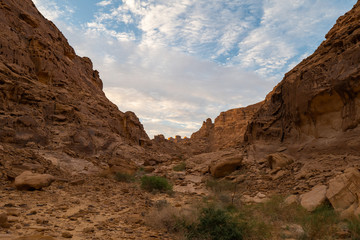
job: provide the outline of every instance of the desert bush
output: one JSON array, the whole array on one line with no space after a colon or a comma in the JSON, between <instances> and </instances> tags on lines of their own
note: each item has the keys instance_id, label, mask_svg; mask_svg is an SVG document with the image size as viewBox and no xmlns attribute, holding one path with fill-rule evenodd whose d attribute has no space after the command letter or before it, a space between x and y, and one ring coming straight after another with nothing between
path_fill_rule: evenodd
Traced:
<instances>
[{"instance_id":1,"label":"desert bush","mask_svg":"<svg viewBox=\"0 0 360 240\"><path fill-rule=\"evenodd\" d=\"M175 233L175 234L179 232L183 229L183 225L181 219L181 214L179 210L169 205L168 205L153 209L147 216L146 215L145 221L147 224L155 229L164 229L168 232L171 233Z\"/></svg>"},{"instance_id":2,"label":"desert bush","mask_svg":"<svg viewBox=\"0 0 360 240\"><path fill-rule=\"evenodd\" d=\"M337 213L334 210L329 204L324 204L313 211L313 212L305 214L301 216L298 216L298 221L304 229L307 237L303 239L331 239L331 236L333 236L337 230L334 226L339 222L339 218Z\"/></svg>"},{"instance_id":3,"label":"desert bush","mask_svg":"<svg viewBox=\"0 0 360 240\"><path fill-rule=\"evenodd\" d=\"M168 181L167 179L162 177L156 176L146 176L146 175L141 178L141 188L147 191L151 191L150 192L154 191L167 192L171 192L172 190L172 186Z\"/></svg>"},{"instance_id":4,"label":"desert bush","mask_svg":"<svg viewBox=\"0 0 360 240\"><path fill-rule=\"evenodd\" d=\"M176 171L185 171L186 169L186 163L184 162L182 162L178 164L173 167L173 170Z\"/></svg>"},{"instance_id":5,"label":"desert bush","mask_svg":"<svg viewBox=\"0 0 360 240\"><path fill-rule=\"evenodd\" d=\"M217 208L214 206L203 207L198 217L196 222L191 224L185 225L187 239L206 240L242 240L243 238L242 232L239 224L234 217L225 210Z\"/></svg>"},{"instance_id":6,"label":"desert bush","mask_svg":"<svg viewBox=\"0 0 360 240\"><path fill-rule=\"evenodd\" d=\"M131 182L135 181L135 179L133 175L125 173L117 172L116 172L114 176L115 180L116 180L120 182Z\"/></svg>"},{"instance_id":7,"label":"desert bush","mask_svg":"<svg viewBox=\"0 0 360 240\"><path fill-rule=\"evenodd\" d=\"M360 239L360 216L356 217L354 217L350 219L348 219L347 223L348 229L351 235L351 239L356 240Z\"/></svg>"}]
</instances>

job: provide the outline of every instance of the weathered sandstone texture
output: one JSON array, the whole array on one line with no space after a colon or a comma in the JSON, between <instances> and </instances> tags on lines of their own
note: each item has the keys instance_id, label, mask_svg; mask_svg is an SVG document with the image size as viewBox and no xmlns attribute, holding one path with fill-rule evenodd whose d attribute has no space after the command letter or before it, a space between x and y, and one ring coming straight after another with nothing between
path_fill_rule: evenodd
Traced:
<instances>
[{"instance_id":1,"label":"weathered sandstone texture","mask_svg":"<svg viewBox=\"0 0 360 240\"><path fill-rule=\"evenodd\" d=\"M284 78L267 96L264 103L257 112L249 124L244 138L250 142L261 140L284 142L288 141L297 141L309 138L332 138L347 135L359 130L360 114L360 70L359 66L360 60L360 3L358 2L353 9L338 19L335 25L328 33L325 40L312 55L307 58L286 74ZM360 146L352 141L347 148Z\"/></svg>"},{"instance_id":2,"label":"weathered sandstone texture","mask_svg":"<svg viewBox=\"0 0 360 240\"><path fill-rule=\"evenodd\" d=\"M33 173L29 171L24 171L24 172L15 178L15 180L14 184L17 189L24 190L39 190L43 188L44 187L48 187L55 179L55 177L49 174L41 174Z\"/></svg>"},{"instance_id":3,"label":"weathered sandstone texture","mask_svg":"<svg viewBox=\"0 0 360 240\"><path fill-rule=\"evenodd\" d=\"M93 70L92 63L89 58L77 56L73 49L62 34L53 23L45 19L38 11L30 0L19 1L11 0L1 1L0 8L0 79L0 142L14 144L21 147L30 146L37 148L56 149L72 151L79 155L91 155L113 151L115 146L123 142L127 144L140 145L147 141L148 137L135 114L131 112L121 113L117 107L108 100L102 90L102 82L97 71Z\"/></svg>"},{"instance_id":4,"label":"weathered sandstone texture","mask_svg":"<svg viewBox=\"0 0 360 240\"><path fill-rule=\"evenodd\" d=\"M240 146L244 141L244 135L247 128L248 123L259 108L262 104L262 102L242 108L232 109L221 113L215 120L213 124L210 118L204 121L202 127L196 132L192 134L190 139L192 143L199 143L204 145L204 151L214 151L227 148L232 147Z\"/></svg>"},{"instance_id":5,"label":"weathered sandstone texture","mask_svg":"<svg viewBox=\"0 0 360 240\"><path fill-rule=\"evenodd\" d=\"M97 71L93 69L91 60L86 57L79 57L56 26L41 15L30 0L19 1L15 0L5 0L0 2L0 157L0 178L14 179L18 175L25 170L29 170L42 173L51 171L55 173L61 171L84 173L89 172L95 172L107 167L108 160L112 161L111 165L116 167L115 159L122 163L136 159L144 160L147 154L143 147L148 143L149 139L142 125L136 115L131 112L123 113L112 103L107 99L102 89L102 82Z\"/></svg>"}]
</instances>

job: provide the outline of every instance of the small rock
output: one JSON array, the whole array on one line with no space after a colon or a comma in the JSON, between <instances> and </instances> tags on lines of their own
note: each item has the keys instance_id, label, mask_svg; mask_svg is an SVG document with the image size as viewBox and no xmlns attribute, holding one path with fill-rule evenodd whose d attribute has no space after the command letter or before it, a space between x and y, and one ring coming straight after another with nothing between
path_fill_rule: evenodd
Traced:
<instances>
[{"instance_id":1,"label":"small rock","mask_svg":"<svg viewBox=\"0 0 360 240\"><path fill-rule=\"evenodd\" d=\"M258 192L256 196L256 197L260 198L264 198L267 196L263 194L264 193Z\"/></svg>"},{"instance_id":2,"label":"small rock","mask_svg":"<svg viewBox=\"0 0 360 240\"><path fill-rule=\"evenodd\" d=\"M86 227L88 228L84 228L82 232L85 233L92 233L96 230L92 227Z\"/></svg>"},{"instance_id":3,"label":"small rock","mask_svg":"<svg viewBox=\"0 0 360 240\"><path fill-rule=\"evenodd\" d=\"M286 175L286 171L282 170L281 170L277 172L275 176L272 177L272 180L276 180Z\"/></svg>"},{"instance_id":4,"label":"small rock","mask_svg":"<svg viewBox=\"0 0 360 240\"><path fill-rule=\"evenodd\" d=\"M10 216L19 216L20 212L18 209L6 209L7 215Z\"/></svg>"},{"instance_id":5,"label":"small rock","mask_svg":"<svg viewBox=\"0 0 360 240\"><path fill-rule=\"evenodd\" d=\"M71 233L67 232L63 232L62 235L62 237L67 238L72 238L73 236Z\"/></svg>"},{"instance_id":6,"label":"small rock","mask_svg":"<svg viewBox=\"0 0 360 240\"><path fill-rule=\"evenodd\" d=\"M19 218L14 216L8 216L7 220L9 223L18 222L19 220Z\"/></svg>"},{"instance_id":7,"label":"small rock","mask_svg":"<svg viewBox=\"0 0 360 240\"><path fill-rule=\"evenodd\" d=\"M0 213L0 227L7 228L9 227L8 218L7 214L5 213Z\"/></svg>"},{"instance_id":8,"label":"small rock","mask_svg":"<svg viewBox=\"0 0 360 240\"><path fill-rule=\"evenodd\" d=\"M273 153L275 154L271 154L267 156L268 163L271 169L282 168L283 168L294 162L294 159L290 156L286 154L282 153Z\"/></svg>"},{"instance_id":9,"label":"small rock","mask_svg":"<svg viewBox=\"0 0 360 240\"><path fill-rule=\"evenodd\" d=\"M281 235L286 238L289 239L300 239L304 237L305 236L305 232L301 225L293 224L287 224L282 226L281 225L282 230L283 230Z\"/></svg>"},{"instance_id":10,"label":"small rock","mask_svg":"<svg viewBox=\"0 0 360 240\"><path fill-rule=\"evenodd\" d=\"M299 199L298 195L291 195L287 197L284 201L285 204L288 205L297 204L299 200Z\"/></svg>"}]
</instances>

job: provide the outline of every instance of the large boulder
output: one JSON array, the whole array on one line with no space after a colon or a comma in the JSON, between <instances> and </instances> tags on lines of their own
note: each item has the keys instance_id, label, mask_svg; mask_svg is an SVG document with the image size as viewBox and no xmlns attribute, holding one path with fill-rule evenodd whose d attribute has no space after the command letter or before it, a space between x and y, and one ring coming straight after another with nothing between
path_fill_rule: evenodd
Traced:
<instances>
[{"instance_id":1,"label":"large boulder","mask_svg":"<svg viewBox=\"0 0 360 240\"><path fill-rule=\"evenodd\" d=\"M210 172L213 177L223 177L229 174L238 169L242 166L243 153L239 151L233 150L221 150L221 151L199 154L187 159L186 162L187 169L193 173L196 172L203 174Z\"/></svg>"},{"instance_id":2,"label":"large boulder","mask_svg":"<svg viewBox=\"0 0 360 240\"><path fill-rule=\"evenodd\" d=\"M243 158L242 154L237 156L233 156L226 158L220 160L210 165L209 168L210 172L212 176L217 178L222 177L224 177L228 175L234 171L241 167Z\"/></svg>"},{"instance_id":3,"label":"large boulder","mask_svg":"<svg viewBox=\"0 0 360 240\"><path fill-rule=\"evenodd\" d=\"M324 203L326 199L327 187L324 185L317 185L319 186L315 186L311 191L301 195L300 198L300 203L302 207L303 207L310 212L315 210L316 208L320 206Z\"/></svg>"},{"instance_id":4,"label":"large boulder","mask_svg":"<svg viewBox=\"0 0 360 240\"><path fill-rule=\"evenodd\" d=\"M337 212L340 212L343 218L349 217L352 215L359 215L360 213L359 201L360 191L360 172L355 168L347 168L343 174L337 176L329 181L329 188L326 195L332 205Z\"/></svg>"},{"instance_id":5,"label":"large boulder","mask_svg":"<svg viewBox=\"0 0 360 240\"><path fill-rule=\"evenodd\" d=\"M133 175L138 169L137 165L131 160L127 159L117 158L113 158L108 161L108 163L110 168L109 169L111 173L118 173L116 172Z\"/></svg>"},{"instance_id":6,"label":"large boulder","mask_svg":"<svg viewBox=\"0 0 360 240\"><path fill-rule=\"evenodd\" d=\"M33 173L29 171L26 171L21 174L15 178L15 187L20 190L39 190L43 188L44 187L50 186L51 184L55 179L55 177L49 174L41 174Z\"/></svg>"},{"instance_id":7,"label":"large boulder","mask_svg":"<svg viewBox=\"0 0 360 240\"><path fill-rule=\"evenodd\" d=\"M274 153L269 155L268 154L267 160L269 165L271 169L283 168L294 162L294 159L290 156L286 154L282 153Z\"/></svg>"}]
</instances>

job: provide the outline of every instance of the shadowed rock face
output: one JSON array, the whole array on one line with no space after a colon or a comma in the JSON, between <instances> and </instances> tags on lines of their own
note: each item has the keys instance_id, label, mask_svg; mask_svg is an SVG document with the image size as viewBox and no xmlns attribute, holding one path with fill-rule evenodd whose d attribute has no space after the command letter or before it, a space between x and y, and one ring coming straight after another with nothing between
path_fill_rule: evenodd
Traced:
<instances>
[{"instance_id":1,"label":"shadowed rock face","mask_svg":"<svg viewBox=\"0 0 360 240\"><path fill-rule=\"evenodd\" d=\"M0 54L0 142L14 144L20 146L44 147L50 149L69 150L81 155L90 155L112 151L115 142L136 145L149 139L135 113L129 112L123 113L106 98L102 90L102 82L97 71L93 71L92 63L89 58L77 56L65 38L52 22L45 19L38 11L30 0L5 0L0 3Z\"/></svg>"},{"instance_id":2,"label":"shadowed rock face","mask_svg":"<svg viewBox=\"0 0 360 240\"><path fill-rule=\"evenodd\" d=\"M339 18L334 26L326 36L326 39L311 56L307 58L285 75L284 79L267 96L265 102L254 116L247 129L245 139L251 142L261 140L285 142L289 140L300 140L308 137L315 138L333 138L358 129L360 118L360 70L359 66L360 60L360 2L358 2L351 11Z\"/></svg>"}]
</instances>

